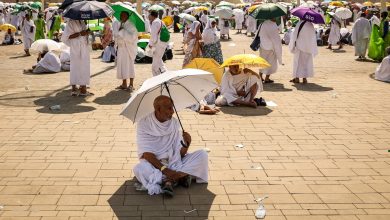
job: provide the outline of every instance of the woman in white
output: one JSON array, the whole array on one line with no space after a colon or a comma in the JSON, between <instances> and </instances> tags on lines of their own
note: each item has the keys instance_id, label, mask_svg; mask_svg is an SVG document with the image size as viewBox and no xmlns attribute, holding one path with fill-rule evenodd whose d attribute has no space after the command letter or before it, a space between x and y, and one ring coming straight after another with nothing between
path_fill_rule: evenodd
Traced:
<instances>
[{"instance_id":1,"label":"woman in white","mask_svg":"<svg viewBox=\"0 0 390 220\"><path fill-rule=\"evenodd\" d=\"M296 26L290 40L289 47L290 52L294 54L293 67L293 79L289 82L299 83L299 78L303 78L303 83L307 83L307 77L314 77L313 57L317 55L318 51L315 31L314 27L312 23L308 21L301 20ZM299 28L300 30L299 35L298 34Z\"/></svg>"},{"instance_id":2,"label":"woman in white","mask_svg":"<svg viewBox=\"0 0 390 220\"><path fill-rule=\"evenodd\" d=\"M88 36L89 32L86 25L85 21L69 19L62 35L61 41L70 47L70 83L72 87L71 95L74 96L78 95L81 96L88 96L94 94L87 92L87 87L90 83L90 54L88 44ZM78 90L77 85L80 85L79 89Z\"/></svg>"},{"instance_id":3,"label":"woman in white","mask_svg":"<svg viewBox=\"0 0 390 220\"><path fill-rule=\"evenodd\" d=\"M224 63L223 62L223 56L221 48L221 45L218 34L217 35L216 23L215 19L211 18L207 21L207 22L206 26L202 34L203 43L203 47L202 54L204 58L211 58L218 62L220 64Z\"/></svg>"},{"instance_id":4,"label":"woman in white","mask_svg":"<svg viewBox=\"0 0 390 220\"><path fill-rule=\"evenodd\" d=\"M116 20L114 21L121 23L114 25L114 33L115 39L117 46L117 78L122 80L122 84L116 88L119 89L133 91L134 87L133 82L135 76L135 72L134 63L136 57L137 51L138 34L137 30L133 24L129 20L129 13L122 11L120 17L120 21ZM127 79L130 79L129 86L127 86Z\"/></svg>"},{"instance_id":5,"label":"woman in white","mask_svg":"<svg viewBox=\"0 0 390 220\"><path fill-rule=\"evenodd\" d=\"M279 34L279 30L277 25L274 19L270 20L267 20L262 23L259 28L259 36L261 40L260 47L260 56L266 60L271 64L271 67L264 69L260 71L260 76L263 81L262 75L265 74L266 76L263 83L273 83L274 81L270 79L270 75L276 72L278 67L278 63L282 65L282 43Z\"/></svg>"},{"instance_id":6,"label":"woman in white","mask_svg":"<svg viewBox=\"0 0 390 220\"><path fill-rule=\"evenodd\" d=\"M202 53L199 41L203 38L200 32L200 27L201 25L199 21L194 21L192 24L190 29L187 35L187 39L185 40L187 45L187 47L185 51L185 56L183 62L183 67L187 65L187 64L191 62L191 60L197 57L201 57Z\"/></svg>"}]
</instances>

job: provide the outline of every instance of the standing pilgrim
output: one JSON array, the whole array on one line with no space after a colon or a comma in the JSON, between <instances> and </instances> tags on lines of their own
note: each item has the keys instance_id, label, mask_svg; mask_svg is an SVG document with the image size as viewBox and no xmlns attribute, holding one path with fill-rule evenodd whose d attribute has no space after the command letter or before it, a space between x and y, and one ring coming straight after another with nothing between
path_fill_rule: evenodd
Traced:
<instances>
[{"instance_id":1,"label":"standing pilgrim","mask_svg":"<svg viewBox=\"0 0 390 220\"><path fill-rule=\"evenodd\" d=\"M220 37L220 39L226 38L224 37L227 36L227 39L231 39L229 34L230 24L229 20L228 19L224 19L220 18L219 21Z\"/></svg>"},{"instance_id":2,"label":"standing pilgrim","mask_svg":"<svg viewBox=\"0 0 390 220\"><path fill-rule=\"evenodd\" d=\"M134 25L129 21L129 16L128 12L123 11L120 15L120 21L116 20L114 21L121 23L114 25L114 34L117 46L117 78L122 80L122 85L118 86L117 89L128 90L133 91L134 87L133 82L135 75L134 61L135 61L137 50L138 32ZM127 86L127 79L130 79L129 86Z\"/></svg>"},{"instance_id":3,"label":"standing pilgrim","mask_svg":"<svg viewBox=\"0 0 390 220\"><path fill-rule=\"evenodd\" d=\"M307 83L307 77L314 77L313 57L317 55L318 53L317 43L315 31L314 27L312 23L308 21L301 20L297 25L291 37L289 45L290 52L294 54L293 69L293 79L289 82L299 83L299 78L303 78L303 83ZM299 31L299 36L297 35Z\"/></svg>"},{"instance_id":4,"label":"standing pilgrim","mask_svg":"<svg viewBox=\"0 0 390 220\"><path fill-rule=\"evenodd\" d=\"M260 76L264 83L273 83L274 81L270 79L270 75L276 72L278 67L278 63L282 65L282 42L279 35L279 30L277 25L274 19L272 20L267 20L263 22L259 28L259 36L261 40L260 47L260 56L266 60L271 64L271 67L264 69L260 71ZM264 80L262 74L267 75Z\"/></svg>"},{"instance_id":5,"label":"standing pilgrim","mask_svg":"<svg viewBox=\"0 0 390 220\"><path fill-rule=\"evenodd\" d=\"M235 21L235 28L237 31L237 33L241 33L244 20L244 16L243 12L241 13L236 13L234 17Z\"/></svg>"},{"instance_id":6,"label":"standing pilgrim","mask_svg":"<svg viewBox=\"0 0 390 220\"><path fill-rule=\"evenodd\" d=\"M67 23L66 27L62 35L61 41L70 47L70 83L72 87L71 95L74 96L78 95L81 96L87 96L94 94L87 92L87 87L90 83L90 54L88 46L88 36L89 32L86 25L84 21L79 20L75 20L69 19ZM80 90L78 94L77 84Z\"/></svg>"},{"instance_id":7,"label":"standing pilgrim","mask_svg":"<svg viewBox=\"0 0 390 220\"><path fill-rule=\"evenodd\" d=\"M257 25L257 20L251 16L249 14L247 17L247 29L246 36L249 32L250 36L254 36L255 31L256 33Z\"/></svg>"},{"instance_id":8,"label":"standing pilgrim","mask_svg":"<svg viewBox=\"0 0 390 220\"><path fill-rule=\"evenodd\" d=\"M150 11L149 14L149 19L151 23L150 30L151 28L151 37L149 43L150 50L151 48L153 61L152 62L152 70L153 76L155 76L163 73L167 71L167 70L162 59L163 56L167 47L167 43L160 40L160 34L164 24L162 22L158 17L158 12L156 11Z\"/></svg>"},{"instance_id":9,"label":"standing pilgrim","mask_svg":"<svg viewBox=\"0 0 390 220\"><path fill-rule=\"evenodd\" d=\"M355 48L355 56L358 56L358 59L365 59L366 54L369 42L369 40L371 33L371 25L368 19L366 19L366 15L365 13L361 13L361 17L356 20L352 29L352 42Z\"/></svg>"},{"instance_id":10,"label":"standing pilgrim","mask_svg":"<svg viewBox=\"0 0 390 220\"><path fill-rule=\"evenodd\" d=\"M22 22L22 33L24 46L24 50L27 56L30 56L29 50L31 46L34 41L35 37L35 33L36 29L34 23L30 18L29 14L27 13L25 16L25 17Z\"/></svg>"},{"instance_id":11,"label":"standing pilgrim","mask_svg":"<svg viewBox=\"0 0 390 220\"><path fill-rule=\"evenodd\" d=\"M328 40L328 45L327 49L332 49L332 45L337 45L339 42L339 48L337 49L341 49L342 47L342 45L340 41L341 33L340 35L341 24L335 17L334 15L333 15L331 20L329 37Z\"/></svg>"}]
</instances>

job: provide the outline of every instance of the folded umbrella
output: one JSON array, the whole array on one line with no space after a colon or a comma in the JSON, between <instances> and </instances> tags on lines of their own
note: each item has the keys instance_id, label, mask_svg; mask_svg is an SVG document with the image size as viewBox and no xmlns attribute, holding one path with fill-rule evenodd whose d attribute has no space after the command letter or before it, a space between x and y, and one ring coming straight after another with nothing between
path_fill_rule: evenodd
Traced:
<instances>
[{"instance_id":1,"label":"folded umbrella","mask_svg":"<svg viewBox=\"0 0 390 220\"><path fill-rule=\"evenodd\" d=\"M324 24L325 22L323 16L319 13L315 11L310 8L304 7L298 7L291 10L292 15L296 16L303 20L318 24Z\"/></svg>"},{"instance_id":2,"label":"folded umbrella","mask_svg":"<svg viewBox=\"0 0 390 220\"><path fill-rule=\"evenodd\" d=\"M169 71L157 76L147 79L143 84L140 89L135 92L131 97L120 114L128 118L135 123L141 119L154 111L153 102L155 98L161 95L170 96L174 104L175 111L181 110L199 102L201 100L211 91L217 87L212 74L203 70L191 69L182 69L184 70L173 71Z\"/></svg>"},{"instance_id":3,"label":"folded umbrella","mask_svg":"<svg viewBox=\"0 0 390 220\"><path fill-rule=\"evenodd\" d=\"M79 2L76 2L67 7L63 14L63 17L69 18L75 20L90 20L99 19L103 18L110 17L113 13L114 12L110 6L103 2L93 1L83 1Z\"/></svg>"},{"instance_id":4,"label":"folded umbrella","mask_svg":"<svg viewBox=\"0 0 390 220\"><path fill-rule=\"evenodd\" d=\"M117 3L119 4L112 5L111 7L114 11L114 12L113 16L117 19L120 20L120 15L123 10L129 14L129 20L136 28L138 32L144 32L145 30L145 22L141 15L134 9L130 6L126 5L122 3Z\"/></svg>"},{"instance_id":5,"label":"folded umbrella","mask_svg":"<svg viewBox=\"0 0 390 220\"><path fill-rule=\"evenodd\" d=\"M266 4L262 4L253 11L250 15L256 19L266 20L275 18L283 16L287 14L287 9L283 6L279 4L272 3L268 3Z\"/></svg>"}]
</instances>

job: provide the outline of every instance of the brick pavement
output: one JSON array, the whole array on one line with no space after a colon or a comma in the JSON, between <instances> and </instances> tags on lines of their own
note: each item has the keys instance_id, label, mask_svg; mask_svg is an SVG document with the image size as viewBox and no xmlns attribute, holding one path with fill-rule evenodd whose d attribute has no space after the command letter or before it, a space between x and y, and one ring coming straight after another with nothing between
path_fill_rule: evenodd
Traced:
<instances>
[{"instance_id":1,"label":"brick pavement","mask_svg":"<svg viewBox=\"0 0 390 220\"><path fill-rule=\"evenodd\" d=\"M285 64L274 77L276 84L264 86L266 91L261 94L265 99L274 101L279 106L255 109L239 108L223 108L220 114L213 116L198 115L189 111L179 112L185 127L193 136L193 149L209 148L210 181L208 185L195 185L189 189L177 188L175 199L168 199L161 196L149 196L142 192L135 192L132 168L136 162L135 127L129 120L118 115L129 94L112 90L118 83L112 65L99 62L97 52L92 53L92 90L96 95L85 99L69 97L68 73L41 75L25 75L21 70L32 65L35 58L17 58L23 53L20 46L1 48L0 84L0 219L46 220L129 219L253 219L257 205L252 199L265 195L270 195L266 202L267 220L339 220L343 219L360 220L390 220L390 159L387 151L390 147L390 99L389 84L376 81L370 77L377 64L368 62L362 63L353 60L353 48L349 47L341 53L336 53L320 48L320 54L315 60L316 75L307 86L289 84L292 60L287 47L283 47ZM250 38L233 35L234 42L222 42L225 57L238 53L250 52L249 47ZM137 77L135 81L138 88L150 74L151 65L136 65ZM181 66L183 55L176 55L173 61L166 62L169 68L176 69ZM58 103L63 107L57 112L51 112L47 107ZM180 34L172 36L179 49ZM234 144L243 144L245 148L236 148ZM183 210L198 210L187 214Z\"/></svg>"}]
</instances>

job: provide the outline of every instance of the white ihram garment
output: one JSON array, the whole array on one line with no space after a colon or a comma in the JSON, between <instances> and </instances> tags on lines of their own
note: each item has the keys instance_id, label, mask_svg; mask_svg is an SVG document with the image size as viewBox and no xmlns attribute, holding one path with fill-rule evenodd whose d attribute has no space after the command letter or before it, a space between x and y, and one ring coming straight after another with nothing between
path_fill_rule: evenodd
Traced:
<instances>
[{"instance_id":1,"label":"white ihram garment","mask_svg":"<svg viewBox=\"0 0 390 220\"><path fill-rule=\"evenodd\" d=\"M289 47L290 52L294 54L293 73L293 78L306 78L314 76L313 57L317 55L318 51L315 30L313 24L310 22L306 21L300 32L298 39L297 40L297 35L300 25L305 21L300 21L296 26L290 40Z\"/></svg>"},{"instance_id":2,"label":"white ihram garment","mask_svg":"<svg viewBox=\"0 0 390 220\"><path fill-rule=\"evenodd\" d=\"M34 68L33 73L42 73L51 72L56 73L61 71L61 63L60 59L57 55L52 52L47 52L44 57L40 60L36 66L36 68Z\"/></svg>"},{"instance_id":3,"label":"white ihram garment","mask_svg":"<svg viewBox=\"0 0 390 220\"><path fill-rule=\"evenodd\" d=\"M30 49L31 46L34 41L35 37L35 33L36 29L33 21L32 20L26 21L28 20L24 20L22 23L22 32L24 47L25 50ZM31 28L33 28L33 30L31 33Z\"/></svg>"},{"instance_id":4,"label":"white ihram garment","mask_svg":"<svg viewBox=\"0 0 390 220\"><path fill-rule=\"evenodd\" d=\"M121 23L119 21L114 21L121 24L114 25L115 29L113 31L115 37L115 41L118 47L117 50L117 59L116 57L117 65L117 78L122 80L136 77L135 76L135 71L134 62L136 57L137 51L138 33L134 25L129 21L124 22L126 23ZM123 29L119 30L121 26Z\"/></svg>"},{"instance_id":5,"label":"white ihram garment","mask_svg":"<svg viewBox=\"0 0 390 220\"><path fill-rule=\"evenodd\" d=\"M340 26L337 20L333 18L331 22L330 29L329 37L328 39L328 43L332 45L337 45L337 44L340 40Z\"/></svg>"},{"instance_id":6,"label":"white ihram garment","mask_svg":"<svg viewBox=\"0 0 390 220\"><path fill-rule=\"evenodd\" d=\"M160 39L160 33L162 26L163 25L161 20L157 18L152 22L150 29L151 29L151 37L149 42L149 46L152 46L153 55L152 56L153 59L152 64L152 70L153 76L155 76L163 73L167 71L167 68L166 68L162 59L163 56L167 47L167 42L162 42Z\"/></svg>"},{"instance_id":7,"label":"white ihram garment","mask_svg":"<svg viewBox=\"0 0 390 220\"><path fill-rule=\"evenodd\" d=\"M279 31L278 27L275 22L269 21L271 20L267 20L262 23L259 34L261 40L260 47L260 56L266 60L271 64L271 67L261 70L262 73L268 75L272 74L276 72L278 67L278 62L282 65L282 45L281 40L279 35Z\"/></svg>"},{"instance_id":8,"label":"white ihram garment","mask_svg":"<svg viewBox=\"0 0 390 220\"><path fill-rule=\"evenodd\" d=\"M86 25L85 25L84 21L72 20L70 18L63 33L61 40L63 42L70 47L70 85L90 85L90 54L88 44L88 36L80 36L69 40L70 35L80 32L87 29Z\"/></svg>"},{"instance_id":9,"label":"white ihram garment","mask_svg":"<svg viewBox=\"0 0 390 220\"><path fill-rule=\"evenodd\" d=\"M365 17L361 17L356 20L352 29L352 34L351 39L352 37L352 42L355 48L355 56L361 56L365 57L369 42L369 40L371 33L371 25L368 19L364 18Z\"/></svg>"},{"instance_id":10,"label":"white ihram garment","mask_svg":"<svg viewBox=\"0 0 390 220\"><path fill-rule=\"evenodd\" d=\"M382 81L390 82L390 55L383 59L381 63L377 68L375 72L375 79Z\"/></svg>"},{"instance_id":11,"label":"white ihram garment","mask_svg":"<svg viewBox=\"0 0 390 220\"><path fill-rule=\"evenodd\" d=\"M179 123L176 117L162 123L157 120L153 111L152 113L139 121L137 125L137 135L138 155L139 159L146 152L153 153L157 159L162 160L164 165L173 170L183 172L196 177L197 183L206 183L208 180L208 156L206 152L202 150L195 151L186 155L182 158L180 154L182 136ZM160 170L157 169L151 164L144 159L140 159L140 162L133 169L135 175L137 179L148 191L149 195L158 194L162 192L160 185L165 177Z\"/></svg>"}]
</instances>

